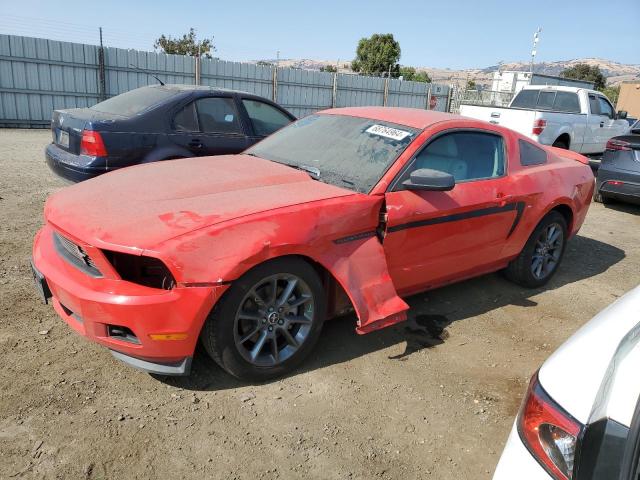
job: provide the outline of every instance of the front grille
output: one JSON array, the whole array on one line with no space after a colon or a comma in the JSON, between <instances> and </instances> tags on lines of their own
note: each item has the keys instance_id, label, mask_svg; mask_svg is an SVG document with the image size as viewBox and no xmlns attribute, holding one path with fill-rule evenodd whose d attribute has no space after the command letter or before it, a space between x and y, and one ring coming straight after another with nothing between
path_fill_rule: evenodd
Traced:
<instances>
[{"instance_id":1,"label":"front grille","mask_svg":"<svg viewBox=\"0 0 640 480\"><path fill-rule=\"evenodd\" d=\"M88 274L94 277L101 277L102 275L91 258L87 254L82 247L76 244L67 238L55 232L54 235L54 243L59 254L73 265Z\"/></svg>"}]
</instances>

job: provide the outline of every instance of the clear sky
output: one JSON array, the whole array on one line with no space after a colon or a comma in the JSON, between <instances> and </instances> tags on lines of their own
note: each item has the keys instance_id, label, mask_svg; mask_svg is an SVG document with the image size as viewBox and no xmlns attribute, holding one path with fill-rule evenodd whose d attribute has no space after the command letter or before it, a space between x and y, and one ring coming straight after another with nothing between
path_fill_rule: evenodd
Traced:
<instances>
[{"instance_id":1,"label":"clear sky","mask_svg":"<svg viewBox=\"0 0 640 480\"><path fill-rule=\"evenodd\" d=\"M221 59L240 61L274 58L279 49L281 58L303 58L331 60L352 60L359 39L374 33L393 33L403 49L400 64L454 69L491 66L500 61L529 61L533 31L539 26L543 28L536 61L564 60L583 57L600 57L624 63L640 64L640 0L448 0L433 1L277 0L180 1L154 0L104 0L100 2L81 0L0 0L0 32L88 43L97 43L97 26L103 26L106 45L151 50L153 42L160 34L180 35L193 26L199 36L214 36L218 55Z\"/></svg>"}]
</instances>

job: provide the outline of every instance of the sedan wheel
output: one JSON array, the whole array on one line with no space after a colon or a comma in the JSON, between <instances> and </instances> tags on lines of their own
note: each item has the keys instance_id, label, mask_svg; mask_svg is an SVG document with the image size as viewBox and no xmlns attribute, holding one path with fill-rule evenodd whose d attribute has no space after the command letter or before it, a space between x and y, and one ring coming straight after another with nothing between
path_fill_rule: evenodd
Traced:
<instances>
[{"instance_id":1,"label":"sedan wheel","mask_svg":"<svg viewBox=\"0 0 640 480\"><path fill-rule=\"evenodd\" d=\"M264 381L286 374L295 368L312 350L319 336L326 313L325 297L321 280L313 266L300 258L285 257L266 262L255 267L234 282L214 308L204 326L201 336L202 343L209 354L223 369L240 379L252 381Z\"/></svg>"}]
</instances>

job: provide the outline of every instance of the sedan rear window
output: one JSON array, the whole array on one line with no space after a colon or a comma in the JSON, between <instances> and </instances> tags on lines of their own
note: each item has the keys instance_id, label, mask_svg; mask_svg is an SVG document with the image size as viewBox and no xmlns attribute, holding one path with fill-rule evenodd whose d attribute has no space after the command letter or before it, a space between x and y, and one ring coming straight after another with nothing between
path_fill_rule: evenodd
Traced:
<instances>
[{"instance_id":1,"label":"sedan rear window","mask_svg":"<svg viewBox=\"0 0 640 480\"><path fill-rule=\"evenodd\" d=\"M536 107L539 90L521 90L516 96L511 103L511 107L517 108L532 109Z\"/></svg>"},{"instance_id":2,"label":"sedan rear window","mask_svg":"<svg viewBox=\"0 0 640 480\"><path fill-rule=\"evenodd\" d=\"M254 146L246 153L304 170L314 172L314 176L323 182L364 193L368 193L388 168L415 138L418 130L410 127L377 120L342 115L316 114L304 118L280 130Z\"/></svg>"},{"instance_id":3,"label":"sedan rear window","mask_svg":"<svg viewBox=\"0 0 640 480\"><path fill-rule=\"evenodd\" d=\"M108 99L89 108L101 112L126 117L130 117L139 114L156 105L177 94L177 90L170 89L159 86L148 86L132 90Z\"/></svg>"}]
</instances>

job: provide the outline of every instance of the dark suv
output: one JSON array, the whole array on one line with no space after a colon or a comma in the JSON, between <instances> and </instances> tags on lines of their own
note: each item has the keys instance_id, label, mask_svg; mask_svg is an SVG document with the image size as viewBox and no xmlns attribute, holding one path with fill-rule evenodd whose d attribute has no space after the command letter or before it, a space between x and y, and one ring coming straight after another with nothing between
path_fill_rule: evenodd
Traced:
<instances>
[{"instance_id":1,"label":"dark suv","mask_svg":"<svg viewBox=\"0 0 640 480\"><path fill-rule=\"evenodd\" d=\"M46 147L45 155L48 165L59 176L75 182L84 180L112 170L141 163L188 157L239 153L292 121L296 118L283 108L264 98L247 93L211 87L182 85L153 85L132 90L87 108L54 111L51 125L53 142Z\"/></svg>"}]
</instances>

